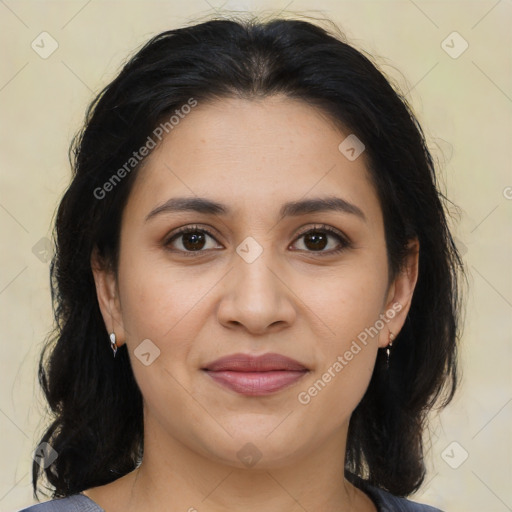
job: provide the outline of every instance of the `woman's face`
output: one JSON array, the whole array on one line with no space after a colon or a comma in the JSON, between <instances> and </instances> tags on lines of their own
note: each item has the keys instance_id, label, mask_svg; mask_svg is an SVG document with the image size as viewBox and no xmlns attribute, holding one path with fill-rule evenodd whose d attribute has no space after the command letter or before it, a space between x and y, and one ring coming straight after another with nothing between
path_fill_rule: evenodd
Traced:
<instances>
[{"instance_id":1,"label":"woman's face","mask_svg":"<svg viewBox=\"0 0 512 512\"><path fill-rule=\"evenodd\" d=\"M279 96L257 101L230 99L198 105L172 129L139 172L123 214L117 282L108 272L95 271L99 299L107 328L116 332L118 344L127 343L133 371L144 398L146 428L213 460L240 467L256 463L263 468L293 463L323 446L342 448L350 416L367 389L379 347L387 346L389 332L398 333L405 319L416 280L417 253L410 256L408 271L402 273L388 286L388 269L382 212L367 170L364 150L352 136L340 145L351 133L342 133L312 106ZM269 353L279 354L299 362L303 370L285 366L264 372L214 371L213 361L232 354L261 355ZM179 198L202 199L223 205L224 213L172 208L170 201ZM323 208L302 202L328 199L339 208ZM192 233L174 236L181 228L191 228Z\"/></svg>"}]
</instances>

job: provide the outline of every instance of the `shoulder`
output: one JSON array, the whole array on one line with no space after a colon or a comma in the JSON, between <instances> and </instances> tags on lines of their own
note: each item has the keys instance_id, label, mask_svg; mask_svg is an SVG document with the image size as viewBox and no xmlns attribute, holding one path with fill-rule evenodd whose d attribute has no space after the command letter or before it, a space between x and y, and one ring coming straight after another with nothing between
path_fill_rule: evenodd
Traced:
<instances>
[{"instance_id":1,"label":"shoulder","mask_svg":"<svg viewBox=\"0 0 512 512\"><path fill-rule=\"evenodd\" d=\"M36 504L23 509L17 512L105 512L102 508L89 498L87 496L80 494L75 494L67 497L56 499L41 503Z\"/></svg>"},{"instance_id":2,"label":"shoulder","mask_svg":"<svg viewBox=\"0 0 512 512\"><path fill-rule=\"evenodd\" d=\"M364 491L371 497L378 507L378 512L444 512L439 509L425 504L418 503L402 497L398 497L384 490L371 486L367 486Z\"/></svg>"},{"instance_id":3,"label":"shoulder","mask_svg":"<svg viewBox=\"0 0 512 512\"><path fill-rule=\"evenodd\" d=\"M378 512L444 512L441 510L431 506L413 501L403 497L396 496L385 490L370 484L369 482L354 474L347 472L346 477L350 482L366 494L374 503Z\"/></svg>"}]
</instances>

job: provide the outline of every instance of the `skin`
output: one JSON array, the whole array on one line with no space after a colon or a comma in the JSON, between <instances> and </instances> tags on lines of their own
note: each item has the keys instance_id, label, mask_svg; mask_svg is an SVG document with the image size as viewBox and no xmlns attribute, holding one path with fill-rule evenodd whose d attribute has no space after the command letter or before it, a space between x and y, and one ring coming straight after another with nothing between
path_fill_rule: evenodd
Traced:
<instances>
[{"instance_id":1,"label":"skin","mask_svg":"<svg viewBox=\"0 0 512 512\"><path fill-rule=\"evenodd\" d=\"M144 399L144 459L139 468L112 483L83 492L107 511L148 511L179 510L221 512L236 510L278 512L310 512L377 511L369 497L342 477L349 417L367 390L379 348L387 346L390 332L398 334L405 320L417 279L418 243L413 240L403 271L389 284L383 220L377 194L370 181L364 154L352 162L337 149L346 136L313 106L278 95L261 100L225 99L198 105L153 151L138 175L123 214L117 277L102 265L95 253L91 259L100 306L108 332L115 331L118 345L127 344L133 370ZM297 360L311 370L294 385L266 397L247 397L220 386L199 369L210 361L239 351L259 355L274 351ZM298 401L298 393L308 390L349 347L354 339L398 303L401 309L306 406ZM341 197L362 209L367 221L345 212L318 212L280 219L277 212L284 202L330 195ZM234 212L226 216L187 212L158 214L146 222L147 214L172 197L205 197L228 205ZM184 237L176 238L166 250L165 241L180 227L197 225L211 230L215 238L206 237L202 251L187 258ZM300 234L323 224L338 230L351 240L351 245L338 254L328 254L342 243L332 234L318 250ZM264 252L249 264L235 250L247 236L254 237ZM133 353L144 339L151 339L161 354L147 367ZM262 456L253 467L245 466L236 453L251 442Z\"/></svg>"}]
</instances>

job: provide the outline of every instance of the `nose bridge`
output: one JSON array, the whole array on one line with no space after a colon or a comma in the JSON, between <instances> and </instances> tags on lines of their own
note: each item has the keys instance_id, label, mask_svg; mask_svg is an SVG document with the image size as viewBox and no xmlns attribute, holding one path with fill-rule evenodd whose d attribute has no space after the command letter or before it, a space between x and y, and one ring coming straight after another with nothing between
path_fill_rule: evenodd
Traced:
<instances>
[{"instance_id":1,"label":"nose bridge","mask_svg":"<svg viewBox=\"0 0 512 512\"><path fill-rule=\"evenodd\" d=\"M256 237L247 236L236 248L234 269L226 276L228 280L219 310L220 319L223 323L232 322L245 325L251 331L261 331L278 322L291 322L295 311L286 287L278 275L280 263L277 256L273 254L273 245L270 237L259 236L259 242Z\"/></svg>"},{"instance_id":2,"label":"nose bridge","mask_svg":"<svg viewBox=\"0 0 512 512\"><path fill-rule=\"evenodd\" d=\"M262 236L258 237L260 241L252 236L248 236L237 246L236 250L238 261L236 261L233 278L235 282L235 295L241 298L246 294L255 301L259 299L265 299L265 303L270 305L269 301L276 300L280 287L274 271L271 271L272 266L277 266L277 258L272 253L273 249L270 237L265 238Z\"/></svg>"}]
</instances>

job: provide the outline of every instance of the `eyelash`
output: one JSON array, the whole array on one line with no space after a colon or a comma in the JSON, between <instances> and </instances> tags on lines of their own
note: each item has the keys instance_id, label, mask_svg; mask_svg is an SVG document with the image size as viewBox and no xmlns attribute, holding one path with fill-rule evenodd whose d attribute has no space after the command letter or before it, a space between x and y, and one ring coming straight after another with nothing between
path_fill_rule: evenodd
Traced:
<instances>
[{"instance_id":1,"label":"eyelash","mask_svg":"<svg viewBox=\"0 0 512 512\"><path fill-rule=\"evenodd\" d=\"M312 232L322 232L327 233L338 239L341 244L339 248L328 251L305 251L313 254L323 256L328 256L337 254L351 247L351 243L349 239L336 230L326 225L314 225L313 227L299 233L295 241L304 236ZM212 232L205 228L197 226L189 226L180 229L165 240L163 245L167 248L170 244L181 235L200 232L205 233L216 241L217 241ZM188 251L167 249L172 252L180 252L188 256L196 256L207 251L202 250L194 251Z\"/></svg>"}]
</instances>

